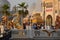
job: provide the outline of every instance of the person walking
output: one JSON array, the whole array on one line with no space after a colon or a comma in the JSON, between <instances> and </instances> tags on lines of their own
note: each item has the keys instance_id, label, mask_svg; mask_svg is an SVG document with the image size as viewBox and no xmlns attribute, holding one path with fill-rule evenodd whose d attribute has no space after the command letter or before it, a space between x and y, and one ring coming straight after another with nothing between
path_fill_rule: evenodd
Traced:
<instances>
[{"instance_id":1,"label":"person walking","mask_svg":"<svg viewBox=\"0 0 60 40\"><path fill-rule=\"evenodd\" d=\"M4 34L3 36L4 32L4 27L0 22L0 40L4 40Z\"/></svg>"},{"instance_id":2,"label":"person walking","mask_svg":"<svg viewBox=\"0 0 60 40\"><path fill-rule=\"evenodd\" d=\"M4 37L3 36L2 34L4 33L4 27L0 22L0 37Z\"/></svg>"},{"instance_id":3,"label":"person walking","mask_svg":"<svg viewBox=\"0 0 60 40\"><path fill-rule=\"evenodd\" d=\"M37 29L37 24L35 22L32 26L32 29Z\"/></svg>"}]
</instances>

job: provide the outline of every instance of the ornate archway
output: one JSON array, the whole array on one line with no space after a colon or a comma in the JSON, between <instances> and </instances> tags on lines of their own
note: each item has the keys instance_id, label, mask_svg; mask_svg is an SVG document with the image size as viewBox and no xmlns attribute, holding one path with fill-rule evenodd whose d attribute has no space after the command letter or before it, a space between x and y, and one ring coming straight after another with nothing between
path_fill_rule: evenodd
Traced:
<instances>
[{"instance_id":1,"label":"ornate archway","mask_svg":"<svg viewBox=\"0 0 60 40\"><path fill-rule=\"evenodd\" d=\"M50 15L48 15L46 19L46 25L47 25L51 26L52 24L52 16Z\"/></svg>"}]
</instances>

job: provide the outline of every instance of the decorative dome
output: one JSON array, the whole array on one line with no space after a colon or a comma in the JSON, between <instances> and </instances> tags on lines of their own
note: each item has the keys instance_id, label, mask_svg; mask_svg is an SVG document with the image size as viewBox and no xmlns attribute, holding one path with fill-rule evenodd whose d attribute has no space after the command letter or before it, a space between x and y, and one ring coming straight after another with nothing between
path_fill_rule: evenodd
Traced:
<instances>
[{"instance_id":1,"label":"decorative dome","mask_svg":"<svg viewBox=\"0 0 60 40\"><path fill-rule=\"evenodd\" d=\"M10 3L6 0L0 0L0 10L3 8L1 8L4 4L8 4L10 7Z\"/></svg>"}]
</instances>

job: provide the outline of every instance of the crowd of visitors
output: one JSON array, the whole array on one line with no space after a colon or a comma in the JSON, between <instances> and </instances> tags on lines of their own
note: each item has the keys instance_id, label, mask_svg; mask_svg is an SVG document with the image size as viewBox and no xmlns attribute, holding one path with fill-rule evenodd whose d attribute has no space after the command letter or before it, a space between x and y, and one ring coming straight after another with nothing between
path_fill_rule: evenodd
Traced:
<instances>
[{"instance_id":1,"label":"crowd of visitors","mask_svg":"<svg viewBox=\"0 0 60 40\"><path fill-rule=\"evenodd\" d=\"M23 23L23 29L55 29L55 27L51 25L50 27L49 25L45 26L42 22L42 24L32 23L34 24Z\"/></svg>"},{"instance_id":2,"label":"crowd of visitors","mask_svg":"<svg viewBox=\"0 0 60 40\"><path fill-rule=\"evenodd\" d=\"M17 27L21 27L19 25L19 23L16 23L12 21L14 19L12 18L11 20L7 21L8 19L3 17L1 22L0 23L0 33L8 32L9 30L13 29L17 29ZM36 30L45 29L49 29L47 30L51 29L55 29L55 26L51 25L46 25L45 27L44 23L39 24L37 23L32 23L26 22L24 23L23 24L22 29L31 30L31 29ZM35 31L36 34L40 32L39 31ZM3 35L0 35L1 38ZM31 32L31 31L30 30L30 32ZM9 33L9 35L10 35L10 34ZM40 35L40 34L39 33L39 35Z\"/></svg>"}]
</instances>

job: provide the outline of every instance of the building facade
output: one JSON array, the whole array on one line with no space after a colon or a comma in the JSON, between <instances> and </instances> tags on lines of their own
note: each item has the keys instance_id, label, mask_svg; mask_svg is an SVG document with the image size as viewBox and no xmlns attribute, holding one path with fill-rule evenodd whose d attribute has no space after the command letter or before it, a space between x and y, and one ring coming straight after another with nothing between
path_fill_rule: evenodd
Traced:
<instances>
[{"instance_id":1,"label":"building facade","mask_svg":"<svg viewBox=\"0 0 60 40\"><path fill-rule=\"evenodd\" d=\"M55 26L56 17L59 13L59 0L42 0L42 14L44 21L45 19L45 24L48 25L54 25Z\"/></svg>"}]
</instances>

